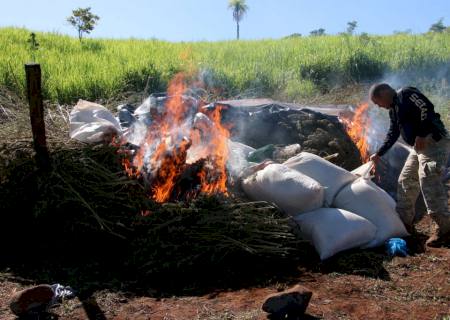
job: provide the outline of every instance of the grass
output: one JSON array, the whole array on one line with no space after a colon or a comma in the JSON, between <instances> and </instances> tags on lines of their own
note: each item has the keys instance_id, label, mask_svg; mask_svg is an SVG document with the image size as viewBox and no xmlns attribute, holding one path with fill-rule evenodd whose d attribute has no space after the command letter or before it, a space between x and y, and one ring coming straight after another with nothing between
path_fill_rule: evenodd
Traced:
<instances>
[{"instance_id":1,"label":"grass","mask_svg":"<svg viewBox=\"0 0 450 320\"><path fill-rule=\"evenodd\" d=\"M172 43L163 41L130 39L125 40L87 39L81 44L76 38L53 33L37 33L37 39L40 44L39 50L34 53L36 61L42 64L46 99L63 103L70 103L82 98L95 100L113 97L125 91L141 91L146 88L150 91L164 90L169 79L178 71L198 71L203 81L220 96L273 96L291 100L297 100L323 93L336 86L380 78L387 74L403 77L414 75L415 81L425 78L434 80L432 84L447 92L450 75L450 34L403 35L383 36L326 36L276 40ZM33 54L27 42L30 30L15 28L1 28L0 33L0 84L23 94L24 79L23 64L31 59Z\"/></svg>"}]
</instances>

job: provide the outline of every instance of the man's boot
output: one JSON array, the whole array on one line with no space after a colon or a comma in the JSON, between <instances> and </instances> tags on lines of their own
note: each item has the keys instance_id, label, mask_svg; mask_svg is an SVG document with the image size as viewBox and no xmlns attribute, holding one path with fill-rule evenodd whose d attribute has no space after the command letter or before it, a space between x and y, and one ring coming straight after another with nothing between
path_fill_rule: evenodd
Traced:
<instances>
[{"instance_id":1,"label":"man's boot","mask_svg":"<svg viewBox=\"0 0 450 320\"><path fill-rule=\"evenodd\" d=\"M429 248L430 247L438 248L444 246L450 246L450 219L447 216L443 217L433 217L435 221L438 225L433 228L434 229L431 235L427 241L426 240L426 244Z\"/></svg>"}]
</instances>

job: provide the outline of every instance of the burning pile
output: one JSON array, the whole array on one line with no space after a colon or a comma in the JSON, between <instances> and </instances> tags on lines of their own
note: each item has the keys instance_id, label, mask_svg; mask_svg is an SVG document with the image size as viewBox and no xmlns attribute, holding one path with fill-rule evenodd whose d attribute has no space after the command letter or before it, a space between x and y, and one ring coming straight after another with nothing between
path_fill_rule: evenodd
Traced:
<instances>
[{"instance_id":1,"label":"burning pile","mask_svg":"<svg viewBox=\"0 0 450 320\"><path fill-rule=\"evenodd\" d=\"M262 148L272 145L276 147L299 144L300 150L315 154L321 157L326 157L337 154L330 160L335 164L348 170L352 170L361 165L360 154L354 143L350 138L343 125L336 116L323 113L306 108L297 108L275 101L269 104L259 105L248 99L247 107L242 107L232 101L215 103L223 108L223 122L233 124L232 131L233 138L246 145L256 148Z\"/></svg>"},{"instance_id":2,"label":"burning pile","mask_svg":"<svg viewBox=\"0 0 450 320\"><path fill-rule=\"evenodd\" d=\"M202 82L189 80L182 74L178 74L170 83L166 94L153 94L138 107L129 104L119 106L118 120L103 106L85 101L80 101L71 112L71 138L90 143L104 143L111 140L113 135L120 137L119 152L125 155L123 165L126 173L144 183L150 199L158 203L192 200L202 194L209 195L229 195L228 187L232 186L230 177L236 178L253 163L269 159L282 162L279 151L294 146L294 154L288 153L288 158L302 151L308 152L324 157L330 157L334 163L346 169L351 170L360 165L360 148L362 155L368 155L366 143L355 124L360 125L366 108L358 109L356 115L348 118L346 125L349 135L337 117L305 108L297 108L274 101L268 104L258 105L239 106L226 101L207 104L203 98ZM352 140L356 142L358 149Z\"/></svg>"},{"instance_id":3,"label":"burning pile","mask_svg":"<svg viewBox=\"0 0 450 320\"><path fill-rule=\"evenodd\" d=\"M183 75L179 74L171 82L166 96L160 96L163 107L159 108L158 102L152 101L153 109L149 107L150 120L141 124L137 121L125 136L124 140L137 146L137 151L124 160L124 165L128 174L139 178L144 181L152 199L159 203L190 200L202 194L216 194L227 195L228 174L238 175L242 168L234 161L235 152L229 150L230 136L250 148L262 148L269 145L282 146L298 144L301 150L324 156L337 154L336 164L351 170L361 164L356 156L361 154L368 156L367 145L363 139L364 133L360 137L356 128L350 132L350 138L337 118L306 109L298 110L274 103L251 110L222 103L214 103L208 104L201 99L194 98L193 92L202 85L197 82L190 86ZM358 109L357 114L346 122L346 128L353 128L354 123L359 124L364 118L363 114L365 109ZM357 150L351 139L357 143ZM140 107L134 111L138 115Z\"/></svg>"},{"instance_id":4,"label":"burning pile","mask_svg":"<svg viewBox=\"0 0 450 320\"><path fill-rule=\"evenodd\" d=\"M204 103L192 97L184 96L188 89L184 75L179 73L171 82L168 89L168 99L162 112L153 116L152 122L146 129L144 137L140 142L136 153L133 158L124 160L124 165L128 173L134 176L142 177L149 186L151 198L160 203L175 200L194 198L200 194L220 194L227 195L227 178L226 165L228 157L228 145L229 131L221 123L221 109L219 108L209 111L202 109Z\"/></svg>"},{"instance_id":5,"label":"burning pile","mask_svg":"<svg viewBox=\"0 0 450 320\"><path fill-rule=\"evenodd\" d=\"M107 121L107 129L117 128L116 134L122 135L124 144L120 149L128 155L123 162L127 174L140 178L131 181L122 173L116 146L73 144L73 151L63 141L59 152L52 151L53 172L36 171L32 156L8 147L2 154L9 156L5 178L0 181L2 212L14 212L2 226L1 235L10 238L19 231L37 240L44 252L54 252L56 246L62 252L81 252L85 257L85 248L91 248L96 259L99 251L111 256L106 267L130 265L140 282L143 278L164 280L173 279L176 272L185 281L192 281L191 273L203 279L209 274L217 281L217 274L242 274L242 268L247 266L253 276L258 268L267 269L270 261L280 271L280 260L290 261L301 256L298 251L298 241L292 232L290 222L278 208L266 202L243 202L240 198L223 201L222 197L202 198L200 194L228 194L229 179L226 165L231 159L228 148L231 125L236 118L247 126L240 129L233 126L233 139L256 148L269 144L299 144L303 150L325 156L339 152L338 165L354 168L358 152L338 120L317 112L277 107L273 105L249 111L231 107L226 112L219 103L206 107L203 101L186 94L189 90L186 78L179 74L171 83L162 110L149 110L153 113L148 119L137 118L134 128L121 126L110 114L106 120L99 117L98 105L78 110L94 115L87 120L85 133L99 133ZM193 201L165 204L160 203L197 198ZM125 248L121 251L112 239L116 239ZM79 246L84 250L67 250L70 246ZM240 115L227 122L226 117L234 114ZM149 190L151 201L147 196L143 189ZM59 261L76 260L57 257ZM138 212L152 213L148 217ZM120 268L120 274L130 274ZM62 240L55 243L55 237Z\"/></svg>"}]
</instances>

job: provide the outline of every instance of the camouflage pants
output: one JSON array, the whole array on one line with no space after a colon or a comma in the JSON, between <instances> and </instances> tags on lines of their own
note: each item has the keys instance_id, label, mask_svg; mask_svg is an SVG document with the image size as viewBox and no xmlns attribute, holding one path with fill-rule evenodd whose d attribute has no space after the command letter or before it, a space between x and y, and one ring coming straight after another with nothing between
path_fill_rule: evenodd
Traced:
<instances>
[{"instance_id":1,"label":"camouflage pants","mask_svg":"<svg viewBox=\"0 0 450 320\"><path fill-rule=\"evenodd\" d=\"M447 192L442 180L442 175L445 171L449 150L449 140L444 138L438 142L434 141L431 137L427 137L428 143L426 148L420 151L412 150L407 159L401 173L398 181L397 200L397 211L406 226L412 226L415 216L415 204L420 192L422 192L428 213L438 225L442 233L450 230L450 214L448 211Z\"/></svg>"}]
</instances>

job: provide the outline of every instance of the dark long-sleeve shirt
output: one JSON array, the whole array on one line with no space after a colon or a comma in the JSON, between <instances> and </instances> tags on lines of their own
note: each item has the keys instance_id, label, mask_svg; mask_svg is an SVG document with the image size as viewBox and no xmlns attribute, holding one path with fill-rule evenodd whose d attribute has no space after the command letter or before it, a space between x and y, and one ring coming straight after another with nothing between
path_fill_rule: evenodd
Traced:
<instances>
[{"instance_id":1,"label":"dark long-sleeve shirt","mask_svg":"<svg viewBox=\"0 0 450 320\"><path fill-rule=\"evenodd\" d=\"M384 155L393 145L401 135L405 142L412 146L414 145L416 137L425 137L432 133L433 140L438 141L448 134L444 125L440 119L440 115L434 111L434 106L428 98L417 89L413 87L407 87L398 91L393 103L389 111L390 123L390 127L383 145L379 149L377 153L380 156Z\"/></svg>"}]
</instances>

